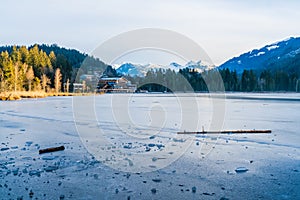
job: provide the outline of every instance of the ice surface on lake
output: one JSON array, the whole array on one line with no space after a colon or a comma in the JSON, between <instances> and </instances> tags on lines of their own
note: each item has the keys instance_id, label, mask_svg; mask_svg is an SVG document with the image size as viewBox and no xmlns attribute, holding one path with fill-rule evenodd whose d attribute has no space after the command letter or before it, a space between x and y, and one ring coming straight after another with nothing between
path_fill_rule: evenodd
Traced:
<instances>
[{"instance_id":1,"label":"ice surface on lake","mask_svg":"<svg viewBox=\"0 0 300 200\"><path fill-rule=\"evenodd\" d=\"M203 127L220 130L223 124L225 112L225 96L218 95L219 98L211 98L207 95L200 98L195 94L154 94L150 95L134 94L121 94L117 95L109 95L85 98L74 98L73 103L75 121L78 132L83 142L89 151L100 161L115 169L128 172L143 172L157 170L167 166L182 156L193 142L193 136L176 134L180 131L195 131L199 130ZM154 156L161 158L155 163L152 161Z\"/></svg>"},{"instance_id":2,"label":"ice surface on lake","mask_svg":"<svg viewBox=\"0 0 300 200\"><path fill-rule=\"evenodd\" d=\"M206 198L217 199L225 198L232 199L299 199L300 165L300 132L300 94L226 94L226 99L216 96L215 100L208 94L127 94L102 95L93 97L79 97L79 101L70 97L59 97L8 102L0 102L0 150L0 188L0 198L5 199L29 198L48 199L58 199L62 197L69 199L121 199L127 198L138 199L159 199L163 198L184 199ZM189 131L214 130L219 127L212 124L213 119L219 119L223 130L258 129L272 129L272 134L182 135L176 135L177 131ZM65 145L66 150L40 155L38 153L39 149ZM90 118L90 113L73 106L92 110L94 118ZM130 168L141 169L141 173L130 173ZM95 154L97 150L104 153L104 160ZM237 173L236 169L248 169L243 173ZM74 104L74 102L93 103L92 107L88 104ZM82 130L93 130L93 132L81 133ZM223 104L226 112L219 111ZM143 157L142 163L135 162ZM95 138L95 134L103 134ZM216 114L224 115L219 118ZM82 115L76 117L81 111Z\"/></svg>"}]
</instances>

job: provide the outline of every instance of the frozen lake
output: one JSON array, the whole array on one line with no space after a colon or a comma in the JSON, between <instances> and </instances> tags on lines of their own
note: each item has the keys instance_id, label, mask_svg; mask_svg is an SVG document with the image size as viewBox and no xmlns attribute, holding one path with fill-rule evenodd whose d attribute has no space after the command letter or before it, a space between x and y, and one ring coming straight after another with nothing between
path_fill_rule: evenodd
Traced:
<instances>
[{"instance_id":1,"label":"frozen lake","mask_svg":"<svg viewBox=\"0 0 300 200\"><path fill-rule=\"evenodd\" d=\"M300 94L251 94L233 93L224 95L194 94L111 94L87 97L54 97L42 99L32 99L9 102L0 102L0 199L34 198L43 199L203 199L300 199L300 132ZM272 129L272 134L177 135L177 131L201 131L209 130ZM38 155L39 149L65 145L66 150Z\"/></svg>"}]
</instances>

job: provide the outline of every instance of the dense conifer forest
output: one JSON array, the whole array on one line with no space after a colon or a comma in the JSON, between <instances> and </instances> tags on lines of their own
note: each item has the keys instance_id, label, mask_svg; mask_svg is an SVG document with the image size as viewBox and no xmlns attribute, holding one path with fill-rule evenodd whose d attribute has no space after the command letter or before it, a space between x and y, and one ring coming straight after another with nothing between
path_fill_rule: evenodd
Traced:
<instances>
[{"instance_id":1,"label":"dense conifer forest","mask_svg":"<svg viewBox=\"0 0 300 200\"><path fill-rule=\"evenodd\" d=\"M1 85L0 90L1 92L10 91L41 91L48 92L52 91L61 92L59 91L68 92L64 86L63 88L64 83L69 84L72 88L72 83L78 81L78 74L87 74L90 69L91 70L102 72L107 68L107 65L100 61L100 60L82 53L76 50L63 48L56 45L36 45L38 44L29 47L23 46L10 46L0 47L0 77Z\"/></svg>"},{"instance_id":2,"label":"dense conifer forest","mask_svg":"<svg viewBox=\"0 0 300 200\"><path fill-rule=\"evenodd\" d=\"M217 80L219 80L216 76L220 75L223 81L225 91L236 92L273 92L280 91L299 92L300 88L298 74L294 73L289 73L282 70L268 71L270 70L264 70L260 72L252 70L244 70L242 74L239 74L235 71L231 71L228 69L216 69L207 71L200 73L187 68L181 70L177 73L168 69L166 70L152 70L147 73L145 77L126 77L134 83L137 83L140 87L140 89L146 90L151 92L178 91L188 91L192 89L192 91L204 92L208 92L207 84L210 84L210 89L217 91L223 90L223 88Z\"/></svg>"}]
</instances>

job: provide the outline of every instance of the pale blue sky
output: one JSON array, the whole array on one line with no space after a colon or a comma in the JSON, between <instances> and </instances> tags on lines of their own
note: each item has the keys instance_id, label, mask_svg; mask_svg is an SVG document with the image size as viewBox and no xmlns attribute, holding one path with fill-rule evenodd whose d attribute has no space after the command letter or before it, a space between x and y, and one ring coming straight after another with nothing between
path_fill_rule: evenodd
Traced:
<instances>
[{"instance_id":1,"label":"pale blue sky","mask_svg":"<svg viewBox=\"0 0 300 200\"><path fill-rule=\"evenodd\" d=\"M84 52L89 53L106 40L120 33L141 28L161 28L176 31L194 40L204 49L216 65L220 64L230 58L252 49L261 47L267 44L293 36L300 36L300 28L299 24L300 14L300 1L294 0L278 1L254 0L248 1L218 0L205 1L201 0L169 1L154 0L150 1L136 0L129 1L113 0L106 1L96 0L81 1L77 0L47 0L43 1L37 0L18 1L14 0L2 0L0 6L1 27L0 36L0 45L9 45L13 44L26 45L37 43L57 44L70 48L75 48Z\"/></svg>"}]
</instances>

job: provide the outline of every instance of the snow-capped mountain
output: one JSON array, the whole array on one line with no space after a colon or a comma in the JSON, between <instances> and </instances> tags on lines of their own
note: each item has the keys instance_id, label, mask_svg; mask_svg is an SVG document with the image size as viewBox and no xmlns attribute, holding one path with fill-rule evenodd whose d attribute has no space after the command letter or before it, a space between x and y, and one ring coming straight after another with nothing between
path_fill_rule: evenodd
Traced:
<instances>
[{"instance_id":1,"label":"snow-capped mountain","mask_svg":"<svg viewBox=\"0 0 300 200\"><path fill-rule=\"evenodd\" d=\"M154 64L146 64L146 65L130 63L124 63L119 66L115 66L117 72L123 75L138 76L142 77L145 76L148 71L152 69L152 70L156 70L160 68L164 68L165 67L160 65Z\"/></svg>"},{"instance_id":2,"label":"snow-capped mountain","mask_svg":"<svg viewBox=\"0 0 300 200\"><path fill-rule=\"evenodd\" d=\"M139 76L143 76L143 73L137 69L141 68L139 67L143 67L141 65L129 63L125 63L116 68L116 71L121 74L124 75Z\"/></svg>"},{"instance_id":3,"label":"snow-capped mountain","mask_svg":"<svg viewBox=\"0 0 300 200\"><path fill-rule=\"evenodd\" d=\"M188 68L192 70L194 70L200 73L204 71L209 70L214 68L214 65L212 65L208 63L206 63L200 60L201 61L196 62L192 61L190 61L182 68Z\"/></svg>"},{"instance_id":4,"label":"snow-capped mountain","mask_svg":"<svg viewBox=\"0 0 300 200\"><path fill-rule=\"evenodd\" d=\"M300 65L300 37L296 38L292 37L285 40L268 45L265 46L259 49L255 49L239 56L231 59L227 61L223 64L218 67L219 69L223 69L227 68L231 70L235 70L239 73L242 73L244 69L252 69L257 71L261 71L265 69L271 70L284 69L286 70L286 67L294 69L290 69L299 71ZM291 63L288 66L287 63ZM295 65L293 68L291 65Z\"/></svg>"},{"instance_id":5,"label":"snow-capped mountain","mask_svg":"<svg viewBox=\"0 0 300 200\"><path fill-rule=\"evenodd\" d=\"M115 65L116 71L121 74L123 75L138 76L142 77L146 75L146 74L149 70L168 69L173 70L177 73L180 69L189 68L190 70L194 70L200 72L211 69L215 66L211 65L206 65L201 61L196 62L192 61L191 61L183 65L181 65L175 62L173 62L168 65L150 64L146 64L144 65L140 64L126 63L119 65Z\"/></svg>"}]
</instances>

